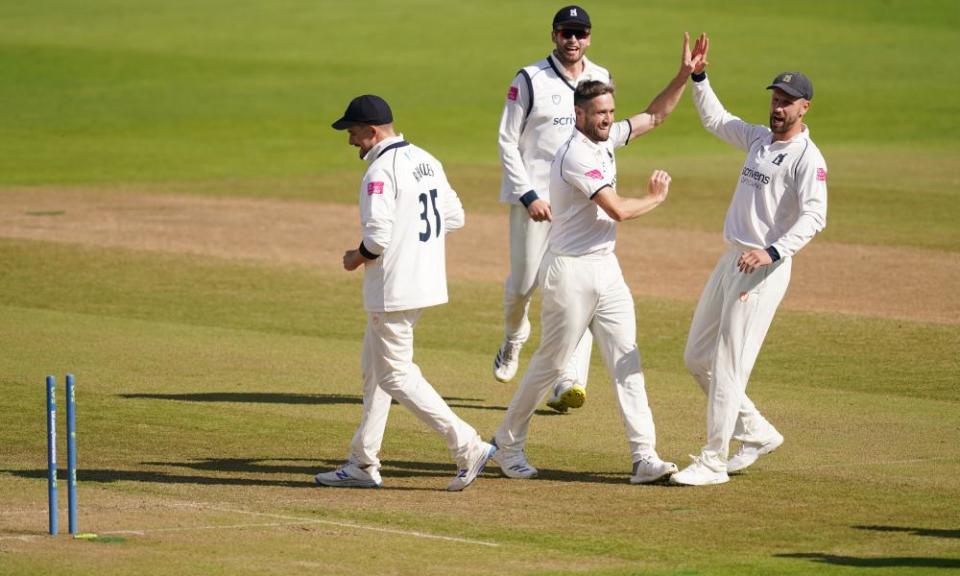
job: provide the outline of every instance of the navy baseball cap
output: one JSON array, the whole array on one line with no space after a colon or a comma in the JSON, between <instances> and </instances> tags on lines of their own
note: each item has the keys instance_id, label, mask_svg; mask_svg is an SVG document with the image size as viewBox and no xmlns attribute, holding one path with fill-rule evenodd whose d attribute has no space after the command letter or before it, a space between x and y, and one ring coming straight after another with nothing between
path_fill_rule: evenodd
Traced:
<instances>
[{"instance_id":1,"label":"navy baseball cap","mask_svg":"<svg viewBox=\"0 0 960 576\"><path fill-rule=\"evenodd\" d=\"M796 98L803 98L807 100L811 100L813 96L813 85L807 76L799 72L784 72L777 76L766 89L772 89L777 88Z\"/></svg>"},{"instance_id":2,"label":"navy baseball cap","mask_svg":"<svg viewBox=\"0 0 960 576\"><path fill-rule=\"evenodd\" d=\"M387 102L378 96L367 94L354 98L349 104L342 118L333 123L332 127L337 130L344 130L355 124L362 124L375 126L389 124L393 122L392 112Z\"/></svg>"},{"instance_id":3,"label":"navy baseball cap","mask_svg":"<svg viewBox=\"0 0 960 576\"><path fill-rule=\"evenodd\" d=\"M587 29L591 28L591 22L588 13L581 7L575 5L571 5L560 9L555 15L553 19L553 29L556 30L566 27L581 28Z\"/></svg>"}]
</instances>

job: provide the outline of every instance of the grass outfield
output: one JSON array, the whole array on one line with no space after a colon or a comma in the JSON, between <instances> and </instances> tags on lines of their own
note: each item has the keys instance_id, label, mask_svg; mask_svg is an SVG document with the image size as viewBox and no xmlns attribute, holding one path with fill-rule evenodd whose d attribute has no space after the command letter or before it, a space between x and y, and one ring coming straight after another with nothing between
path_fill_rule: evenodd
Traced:
<instances>
[{"instance_id":1,"label":"grass outfield","mask_svg":"<svg viewBox=\"0 0 960 576\"><path fill-rule=\"evenodd\" d=\"M5 325L18 327L0 332L4 455L0 463L4 499L0 541L8 573L285 573L314 566L338 574L357 569L369 572L564 573L764 574L847 573L852 566L883 568L876 573L915 574L958 566L955 502L960 493L960 462L956 456L958 327L792 313L779 315L752 383L755 399L784 432L789 442L749 473L718 489L635 487L625 483L629 465L611 389L602 377L594 380L588 405L572 417L538 416L529 445L530 458L543 468L542 480L522 482L500 478L495 468L461 496L440 492L453 471L441 443L405 411L394 409L385 444L384 489L374 492L315 489L310 474L341 459L358 417L357 360L361 327L356 277L319 271L267 268L216 260L2 240L0 254L15 270L0 287ZM454 305L427 313L418 334L418 362L459 413L487 435L495 429L513 390L485 377L498 330L498 286L453 285ZM640 336L663 455L681 461L702 442L702 397L678 361L691 308L674 301L640 300ZM81 528L105 536L104 543L46 539L42 371L78 373ZM903 341L924 341L927 356L923 372L903 368L917 363ZM426 539L412 533L449 537L458 541Z\"/></svg>"},{"instance_id":2,"label":"grass outfield","mask_svg":"<svg viewBox=\"0 0 960 576\"><path fill-rule=\"evenodd\" d=\"M360 415L359 356L363 326L359 276L334 269L9 238L0 224L0 574L450 574L740 575L745 574L940 574L960 569L960 325L781 309L753 374L750 395L786 436L785 446L730 483L705 489L630 486L627 452L612 390L595 353L588 404L573 415L535 417L527 452L543 477L527 482L504 479L495 466L462 495L442 492L454 471L441 442L404 410L393 410L383 450L385 487L376 491L317 489L311 475L341 462ZM553 2L365 2L362 14L350 2L53 1L0 6L0 108L0 218L5 190L27 187L39 195L70 187L148 194L219 195L352 204L362 165L329 124L357 92L381 92L394 105L400 129L443 160L470 213L501 213L495 130L507 84L517 67L546 55ZM807 71L818 87L809 125L830 166L830 224L816 243L911 247L951 262L960 248L960 183L957 92L960 13L952 1L807 2L794 9L751 0L723 2L687 0L655 4L600 1L586 5L596 25L590 55L613 71L622 113L642 108L675 70L681 31L711 33L711 78L726 106L751 121L764 121L768 80L787 67ZM489 365L500 338L500 277L481 282L452 281L450 305L426 312L417 331L417 362L455 410L487 437L497 428L515 387L493 382ZM619 155L622 188L633 194L653 166L671 170L675 184L669 206L632 225L718 234L741 154L703 133L687 96L667 125ZM637 297L638 331L662 455L682 464L703 442L704 399L682 365L681 353L694 301ZM63 373L77 374L81 530L101 535L89 542L47 536L43 376L57 373L62 409ZM943 285L941 298L954 299L955 286Z\"/></svg>"}]
</instances>

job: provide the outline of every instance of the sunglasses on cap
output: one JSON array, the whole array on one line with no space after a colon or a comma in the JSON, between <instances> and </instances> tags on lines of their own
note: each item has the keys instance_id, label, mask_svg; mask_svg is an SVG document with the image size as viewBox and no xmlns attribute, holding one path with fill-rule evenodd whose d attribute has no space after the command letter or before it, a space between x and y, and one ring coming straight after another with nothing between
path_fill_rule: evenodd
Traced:
<instances>
[{"instance_id":1,"label":"sunglasses on cap","mask_svg":"<svg viewBox=\"0 0 960 576\"><path fill-rule=\"evenodd\" d=\"M569 39L575 37L579 39L584 39L590 37L590 31L582 29L560 29L556 31L556 32L565 39Z\"/></svg>"}]
</instances>

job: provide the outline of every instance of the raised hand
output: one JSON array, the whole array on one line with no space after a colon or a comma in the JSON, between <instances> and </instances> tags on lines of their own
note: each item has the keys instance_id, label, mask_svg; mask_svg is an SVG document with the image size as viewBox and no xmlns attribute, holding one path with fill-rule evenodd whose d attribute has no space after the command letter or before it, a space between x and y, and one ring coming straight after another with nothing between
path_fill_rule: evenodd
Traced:
<instances>
[{"instance_id":1,"label":"raised hand","mask_svg":"<svg viewBox=\"0 0 960 576\"><path fill-rule=\"evenodd\" d=\"M690 40L688 32L684 32L683 47L682 49L680 74L685 76L690 74L695 70L695 65L691 51L689 40Z\"/></svg>"},{"instance_id":2,"label":"raised hand","mask_svg":"<svg viewBox=\"0 0 960 576\"><path fill-rule=\"evenodd\" d=\"M708 64L707 56L709 48L709 39L706 33L702 33L697 39L692 52L688 54L692 73L700 74L704 71ZM688 40L685 40L685 46L688 46Z\"/></svg>"}]
</instances>

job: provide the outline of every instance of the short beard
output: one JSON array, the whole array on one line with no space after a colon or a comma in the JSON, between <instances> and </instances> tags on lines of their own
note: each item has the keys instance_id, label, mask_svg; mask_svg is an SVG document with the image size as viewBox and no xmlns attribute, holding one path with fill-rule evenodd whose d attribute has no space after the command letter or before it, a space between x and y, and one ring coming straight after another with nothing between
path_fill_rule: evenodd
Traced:
<instances>
[{"instance_id":1,"label":"short beard","mask_svg":"<svg viewBox=\"0 0 960 576\"><path fill-rule=\"evenodd\" d=\"M772 132L776 134L780 134L785 133L791 130L798 120L797 118L792 121L788 118L784 118L783 124L778 128L774 126L774 121L775 117L771 114L769 118L769 126Z\"/></svg>"},{"instance_id":2,"label":"short beard","mask_svg":"<svg viewBox=\"0 0 960 576\"><path fill-rule=\"evenodd\" d=\"M585 54L583 49L581 48L579 52L579 57L575 60L571 60L563 50L556 48L554 52L558 60L560 60L561 64L566 65L576 64L582 60Z\"/></svg>"},{"instance_id":3,"label":"short beard","mask_svg":"<svg viewBox=\"0 0 960 576\"><path fill-rule=\"evenodd\" d=\"M589 139L596 143L608 141L609 137L609 127L607 130L605 135L601 135L598 127L596 126L591 127L585 127L585 130L583 132Z\"/></svg>"}]
</instances>

